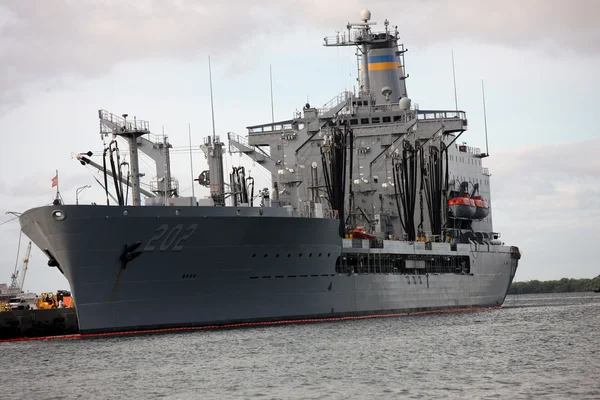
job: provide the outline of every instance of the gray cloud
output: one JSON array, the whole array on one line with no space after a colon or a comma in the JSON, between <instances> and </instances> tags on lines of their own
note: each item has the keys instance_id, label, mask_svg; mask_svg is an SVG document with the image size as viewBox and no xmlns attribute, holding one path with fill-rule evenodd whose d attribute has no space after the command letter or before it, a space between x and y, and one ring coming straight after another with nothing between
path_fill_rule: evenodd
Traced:
<instances>
[{"instance_id":1,"label":"gray cloud","mask_svg":"<svg viewBox=\"0 0 600 400\"><path fill-rule=\"evenodd\" d=\"M10 2L0 6L0 113L23 100L26 91L51 90L64 84L62 77L93 77L108 73L114 66L124 62L156 58L188 58L250 48L253 55L260 54L261 44L250 40L258 34L272 34L279 37L293 33L296 27L317 28L323 32L334 34L335 30L344 29L346 21L356 21L363 4L356 0L334 0L326 2L314 0L294 0L284 1L268 0L216 2L145 0L122 2L114 0L92 0L83 2L70 0L41 1L31 0ZM600 10L600 4L594 0L579 0L575 2L530 0L526 1L510 0L499 2L432 0L409 2L382 0L372 6L373 18L381 27L384 17L399 26L402 34L410 38L411 43L425 45L456 39L466 39L509 46L533 46L556 53L577 51L581 54L597 54L600 49L600 28L594 19ZM253 57L240 57L249 60Z\"/></svg>"},{"instance_id":2,"label":"gray cloud","mask_svg":"<svg viewBox=\"0 0 600 400\"><path fill-rule=\"evenodd\" d=\"M50 194L54 190L51 185L52 173L50 173L45 180L36 179L38 177L31 175L26 177L22 177L18 182L8 187L7 194L16 197L23 197L36 196L41 193L48 192L50 187ZM90 178L89 174L73 173L68 172L59 174L59 187L60 191L71 192L79 187L90 183Z\"/></svg>"},{"instance_id":3,"label":"gray cloud","mask_svg":"<svg viewBox=\"0 0 600 400\"><path fill-rule=\"evenodd\" d=\"M533 232L540 227L557 226L570 226L589 227L600 224L600 164L598 156L600 149L600 140L592 140L584 142L555 144L541 144L497 151L486 164L490 165L493 203L506 213L510 224Z\"/></svg>"},{"instance_id":4,"label":"gray cloud","mask_svg":"<svg viewBox=\"0 0 600 400\"><path fill-rule=\"evenodd\" d=\"M564 277L592 277L597 275L597 260L593 239L598 236L597 228L600 224L600 166L597 155L600 150L600 140L591 140L586 142L555 144L540 144L491 152L491 157L484 161L492 173L491 182L494 229L501 232L504 241L508 244L519 246L523 255L517 276L518 280L541 279L558 279Z\"/></svg>"}]
</instances>

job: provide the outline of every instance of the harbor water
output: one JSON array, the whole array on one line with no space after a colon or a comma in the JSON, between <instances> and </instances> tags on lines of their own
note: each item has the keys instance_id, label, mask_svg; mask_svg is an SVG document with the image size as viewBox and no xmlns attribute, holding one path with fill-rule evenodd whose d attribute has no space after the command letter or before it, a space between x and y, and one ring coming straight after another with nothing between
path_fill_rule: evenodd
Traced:
<instances>
[{"instance_id":1,"label":"harbor water","mask_svg":"<svg viewBox=\"0 0 600 400\"><path fill-rule=\"evenodd\" d=\"M600 293L509 295L501 309L331 322L248 328L207 330L173 333L79 339L0 343L0 359L5 371L0 376L2 399L206 399L371 399L375 398L466 399L599 399L600 392Z\"/></svg>"}]
</instances>

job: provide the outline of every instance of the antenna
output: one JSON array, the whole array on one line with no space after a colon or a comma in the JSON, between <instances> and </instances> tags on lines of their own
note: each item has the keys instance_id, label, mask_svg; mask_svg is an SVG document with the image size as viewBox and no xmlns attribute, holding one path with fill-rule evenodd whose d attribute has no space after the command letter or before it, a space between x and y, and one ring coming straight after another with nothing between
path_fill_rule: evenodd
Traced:
<instances>
[{"instance_id":1,"label":"antenna","mask_svg":"<svg viewBox=\"0 0 600 400\"><path fill-rule=\"evenodd\" d=\"M164 205L167 206L168 204L168 191L167 193L168 185L168 178L170 178L168 173L167 172L166 152L164 155L162 151L161 152L161 156L163 156L163 162L164 172L165 174L163 179L164 193ZM162 132L163 142L165 142L165 136L164 125L162 125Z\"/></svg>"},{"instance_id":2,"label":"antenna","mask_svg":"<svg viewBox=\"0 0 600 400\"><path fill-rule=\"evenodd\" d=\"M486 155L489 156L488 139L487 124L486 111L485 96L484 87L484 83L483 78L481 82L482 84L482 96L483 102L484 122L485 135L486 143Z\"/></svg>"},{"instance_id":3,"label":"antenna","mask_svg":"<svg viewBox=\"0 0 600 400\"><path fill-rule=\"evenodd\" d=\"M190 161L190 165L192 184L192 195L195 200L194 182L193 161L192 153L191 134L191 126L189 122L188 124L188 129L189 147Z\"/></svg>"},{"instance_id":4,"label":"antenna","mask_svg":"<svg viewBox=\"0 0 600 400\"><path fill-rule=\"evenodd\" d=\"M454 89L455 107L456 111L458 111L457 98L456 82L455 75L455 68L454 61L453 48L452 51L452 67L453 75Z\"/></svg>"},{"instance_id":5,"label":"antenna","mask_svg":"<svg viewBox=\"0 0 600 400\"><path fill-rule=\"evenodd\" d=\"M274 123L274 118L273 93L272 73L272 69L270 64L270 82L271 100L271 107L272 119L272 123Z\"/></svg>"},{"instance_id":6,"label":"antenna","mask_svg":"<svg viewBox=\"0 0 600 400\"><path fill-rule=\"evenodd\" d=\"M212 86L212 80L211 67L210 56L208 56L209 76L210 91L211 103L211 114L212 118L213 138L213 143L215 142L216 138L215 122L214 115L213 95Z\"/></svg>"}]
</instances>

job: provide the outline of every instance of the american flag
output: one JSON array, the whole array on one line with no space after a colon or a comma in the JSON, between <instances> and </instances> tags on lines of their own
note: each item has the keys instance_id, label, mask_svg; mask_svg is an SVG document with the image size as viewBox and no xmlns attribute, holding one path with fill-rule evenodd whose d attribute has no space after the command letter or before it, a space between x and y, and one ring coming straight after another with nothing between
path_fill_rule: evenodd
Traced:
<instances>
[{"instance_id":1,"label":"american flag","mask_svg":"<svg viewBox=\"0 0 600 400\"><path fill-rule=\"evenodd\" d=\"M52 178L52 187L54 187L58 185L58 175L56 175L56 176Z\"/></svg>"}]
</instances>

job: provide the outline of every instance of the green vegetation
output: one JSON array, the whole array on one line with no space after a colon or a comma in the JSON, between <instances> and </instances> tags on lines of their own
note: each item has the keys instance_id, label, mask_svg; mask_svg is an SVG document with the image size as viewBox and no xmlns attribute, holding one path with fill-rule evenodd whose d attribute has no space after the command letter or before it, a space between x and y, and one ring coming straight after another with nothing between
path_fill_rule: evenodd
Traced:
<instances>
[{"instance_id":1,"label":"green vegetation","mask_svg":"<svg viewBox=\"0 0 600 400\"><path fill-rule=\"evenodd\" d=\"M576 279L562 278L561 280L543 281L536 280L521 282L513 282L507 294L524 294L547 293L587 292L592 292L600 288L600 275L592 279L582 278L584 279Z\"/></svg>"}]
</instances>

